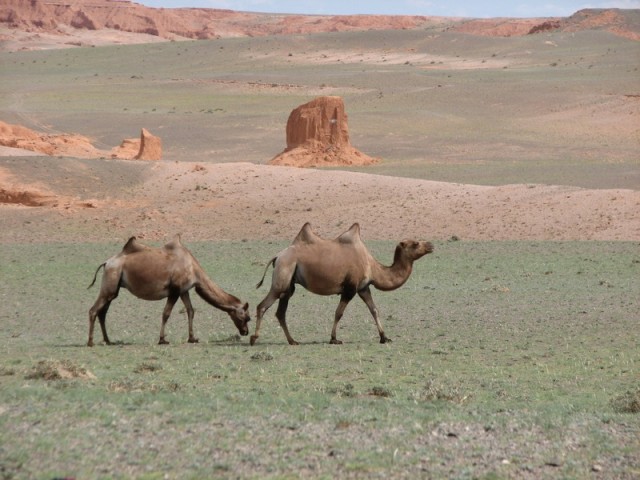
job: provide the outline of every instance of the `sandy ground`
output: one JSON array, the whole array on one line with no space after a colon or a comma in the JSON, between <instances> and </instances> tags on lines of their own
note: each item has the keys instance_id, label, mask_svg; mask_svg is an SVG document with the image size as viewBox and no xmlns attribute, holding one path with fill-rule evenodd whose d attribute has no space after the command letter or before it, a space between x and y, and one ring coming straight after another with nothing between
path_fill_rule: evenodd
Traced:
<instances>
[{"instance_id":1,"label":"sandy ground","mask_svg":"<svg viewBox=\"0 0 640 480\"><path fill-rule=\"evenodd\" d=\"M43 175L65 180L52 185L45 181L26 183L11 171L19 172L21 163L13 161L0 168L0 180L5 196L1 207L4 227L0 234L0 243L27 242L124 241L131 235L154 241L167 240L176 233L182 233L185 241L208 240L292 239L304 223L310 221L319 234L329 237L337 236L354 222L360 222L364 239L399 240L403 238L438 240L545 240L640 240L640 190L591 190L572 187L537 185L475 186L347 172L238 163L228 164L203 164L183 162L144 163L140 161L92 160L87 162L110 162L110 175L83 168L76 172L60 165L58 172ZM140 180L123 189L121 183L133 167ZM5 195L8 191L21 200L13 204ZM87 179L100 187L94 190Z\"/></svg>"}]
</instances>

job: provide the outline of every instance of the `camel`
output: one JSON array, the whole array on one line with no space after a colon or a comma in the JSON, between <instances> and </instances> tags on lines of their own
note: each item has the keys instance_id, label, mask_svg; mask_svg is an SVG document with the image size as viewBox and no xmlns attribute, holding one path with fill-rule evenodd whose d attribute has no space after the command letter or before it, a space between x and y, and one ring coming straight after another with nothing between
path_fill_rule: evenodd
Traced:
<instances>
[{"instance_id":1,"label":"camel","mask_svg":"<svg viewBox=\"0 0 640 480\"><path fill-rule=\"evenodd\" d=\"M211 305L229 314L240 334L244 336L248 335L248 323L250 319L248 303L243 303L236 297L226 292L210 279L188 249L182 245L180 236L176 235L172 241L160 248L153 248L140 243L133 236L128 240L121 252L111 257L97 268L90 288L95 284L99 268L104 268L99 296L89 311L89 329L88 346L93 346L93 333L96 315L99 319L104 341L108 345L112 344L108 337L105 324L107 312L111 303L117 297L121 287L125 288L138 298L146 300L167 300L162 316L159 344L168 344L165 335L165 326L176 302L180 298L186 308L188 320L188 343L197 343L198 339L194 336L193 327L194 310L189 295L189 290L195 287L196 293Z\"/></svg>"},{"instance_id":2,"label":"camel","mask_svg":"<svg viewBox=\"0 0 640 480\"><path fill-rule=\"evenodd\" d=\"M370 289L371 285L382 291L388 291L396 289L403 285L411 274L414 261L433 251L433 244L425 241L403 240L396 246L393 264L389 267L381 265L369 252L360 237L360 227L358 223L353 224L348 230L335 239L331 240L323 239L312 231L310 223L306 223L288 248L280 252L269 261L257 288L261 286L270 266L273 266L272 283L268 294L257 307L255 334L251 336L250 342L252 346L258 340L262 317L275 301L279 300L276 316L290 345L299 345L289 333L286 321L286 313L289 301L295 290L295 284L299 284L312 293L323 295L340 295L340 301L335 312L330 344L342 344L337 338L337 326L349 302L358 294L368 307L377 328L381 344L392 341L385 335Z\"/></svg>"}]
</instances>

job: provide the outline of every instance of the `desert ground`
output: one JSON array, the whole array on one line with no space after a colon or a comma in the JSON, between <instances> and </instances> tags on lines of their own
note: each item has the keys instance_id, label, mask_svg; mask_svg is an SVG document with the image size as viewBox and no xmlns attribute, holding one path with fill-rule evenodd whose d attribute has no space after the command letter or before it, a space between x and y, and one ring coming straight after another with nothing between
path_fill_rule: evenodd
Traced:
<instances>
[{"instance_id":1,"label":"desert ground","mask_svg":"<svg viewBox=\"0 0 640 480\"><path fill-rule=\"evenodd\" d=\"M110 29L78 30L60 24L52 31L3 27L0 33L0 121L57 138L65 150L52 156L6 143L0 149L0 343L0 478L630 478L640 473L638 402L638 311L640 248L640 44L633 31L590 25L525 34L537 21L422 21L393 30L374 27L327 32L294 30L250 36L236 29L197 41L168 32L166 37ZM323 237L336 237L356 221L377 259L390 263L395 242L406 237L432 241L436 251L420 260L406 285L395 292L374 292L391 344L380 345L366 307L356 299L341 323L342 348L327 344L336 300L312 296L300 287L291 303L289 327L302 345L289 348L270 309L256 347L238 335L225 314L195 301L197 345L186 344L184 311L176 305L169 327L170 346L156 346L162 305L120 295L109 313L108 327L115 346L86 347L87 313L98 291L86 289L97 267L133 236L157 246L178 234L216 281L255 306L267 291L253 289L270 257L292 240L306 221ZM296 168L268 164L286 147L285 125L292 109L325 94L344 99L352 145L379 162L366 167ZM148 161L111 158L112 149L144 128L162 139L162 160ZM309 21L290 18L291 29ZM623 13L636 25L636 10Z\"/></svg>"},{"instance_id":2,"label":"desert ground","mask_svg":"<svg viewBox=\"0 0 640 480\"><path fill-rule=\"evenodd\" d=\"M163 161L152 163L108 159L77 159L70 144L68 157L32 157L5 148L0 163L5 224L0 241L73 241L76 237L118 241L133 235L160 241L180 232L191 240L292 238L306 220L329 236L358 220L367 239L390 239L415 236L436 239L459 238L473 240L542 239L557 240L640 240L639 191L640 180L637 42L602 32L590 31L505 38L472 36L439 31L401 30L228 39L3 53L3 121L48 134L72 133L88 137L98 149L108 150L145 128L163 140ZM352 145L381 162L368 168L302 169L268 166L268 161L284 149L286 118L295 107L320 95L338 95L344 99ZM36 198L37 207L8 198Z\"/></svg>"}]
</instances>

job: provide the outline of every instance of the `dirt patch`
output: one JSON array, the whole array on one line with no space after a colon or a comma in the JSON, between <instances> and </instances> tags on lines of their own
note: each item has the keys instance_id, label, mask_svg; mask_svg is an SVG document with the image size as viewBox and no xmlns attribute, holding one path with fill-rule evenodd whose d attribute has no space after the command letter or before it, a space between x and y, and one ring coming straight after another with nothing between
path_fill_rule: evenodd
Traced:
<instances>
[{"instance_id":1,"label":"dirt patch","mask_svg":"<svg viewBox=\"0 0 640 480\"><path fill-rule=\"evenodd\" d=\"M12 174L0 168L0 204L20 205L30 207L34 207L53 206L57 204L58 200L56 195L49 192L45 187L38 185L24 185L16 181Z\"/></svg>"},{"instance_id":2,"label":"dirt patch","mask_svg":"<svg viewBox=\"0 0 640 480\"><path fill-rule=\"evenodd\" d=\"M80 199L70 196L57 193L51 187L38 182L34 183L23 183L19 181L9 172L6 169L0 168L0 209L3 204L9 208L13 206L62 208L67 210L75 208L97 208L100 203L94 199Z\"/></svg>"},{"instance_id":3,"label":"dirt patch","mask_svg":"<svg viewBox=\"0 0 640 480\"><path fill-rule=\"evenodd\" d=\"M68 360L43 360L38 362L31 372L24 378L31 379L40 379L48 381L57 380L80 379L87 380L96 379L95 375L83 367L78 366Z\"/></svg>"},{"instance_id":4,"label":"dirt patch","mask_svg":"<svg viewBox=\"0 0 640 480\"><path fill-rule=\"evenodd\" d=\"M55 203L55 197L47 196L35 191L17 190L11 190L0 188L0 203L13 204L35 207L44 206L48 204Z\"/></svg>"}]
</instances>

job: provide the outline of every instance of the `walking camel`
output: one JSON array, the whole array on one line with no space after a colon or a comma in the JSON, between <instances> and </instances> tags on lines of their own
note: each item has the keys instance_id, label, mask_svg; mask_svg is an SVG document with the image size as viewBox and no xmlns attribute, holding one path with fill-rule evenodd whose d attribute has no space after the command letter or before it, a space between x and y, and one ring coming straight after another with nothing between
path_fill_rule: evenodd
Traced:
<instances>
[{"instance_id":1,"label":"walking camel","mask_svg":"<svg viewBox=\"0 0 640 480\"><path fill-rule=\"evenodd\" d=\"M294 345L298 344L289 333L286 321L286 313L289 301L295 290L295 284L299 284L311 292L320 295L340 295L340 301L335 312L330 344L342 344L337 338L337 327L346 307L356 294L365 302L377 327L381 343L391 342L384 332L370 289L371 284L379 290L388 291L396 289L403 285L411 274L414 261L433 251L433 246L430 242L409 240L403 240L396 246L393 264L389 267L381 265L369 252L361 239L359 224L355 223L345 232L334 240L323 239L313 232L309 223L306 223L290 246L279 253L269 261L257 288L262 285L269 266L273 265L272 284L269 292L258 306L255 331L249 340L252 346L257 341L263 315L275 301L279 301L276 315L289 344Z\"/></svg>"},{"instance_id":2,"label":"walking camel","mask_svg":"<svg viewBox=\"0 0 640 480\"><path fill-rule=\"evenodd\" d=\"M248 334L247 322L249 322L248 303L243 303L236 297L226 292L210 279L188 249L182 245L180 236L176 235L172 241L157 249L142 244L132 236L127 242L120 253L114 255L96 269L90 288L95 284L99 268L104 268L99 296L89 311L89 329L88 346L93 346L93 333L96 315L100 322L104 343L111 345L106 329L106 317L110 304L118 295L120 288L124 287L137 297L144 300L167 300L162 316L159 344L169 343L165 338L165 326L176 302L180 298L186 308L188 319L188 343L197 343L198 339L194 336L193 327L194 310L189 295L189 290L195 287L196 293L211 305L229 314L240 334L244 336Z\"/></svg>"}]
</instances>

